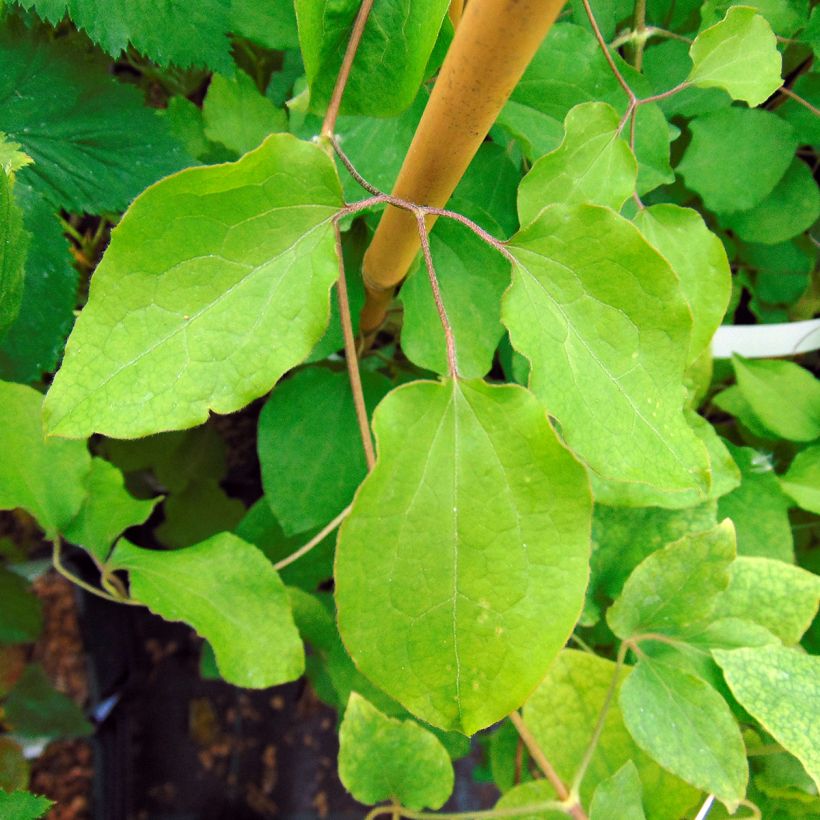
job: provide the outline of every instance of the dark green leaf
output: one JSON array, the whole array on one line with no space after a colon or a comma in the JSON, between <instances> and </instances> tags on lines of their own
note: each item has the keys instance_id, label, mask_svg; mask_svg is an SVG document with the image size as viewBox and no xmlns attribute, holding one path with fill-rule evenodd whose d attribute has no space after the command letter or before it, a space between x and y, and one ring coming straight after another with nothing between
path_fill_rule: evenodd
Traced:
<instances>
[{"instance_id":1,"label":"dark green leaf","mask_svg":"<svg viewBox=\"0 0 820 820\"><path fill-rule=\"evenodd\" d=\"M25 264L30 240L30 236L23 226L23 214L13 195L13 178L5 171L0 168L0 338L13 323L20 312L24 283Z\"/></svg>"},{"instance_id":2,"label":"dark green leaf","mask_svg":"<svg viewBox=\"0 0 820 820\"><path fill-rule=\"evenodd\" d=\"M32 642L37 639L42 628L42 607L38 598L30 589L30 585L24 578L0 566L0 644L14 644Z\"/></svg>"}]
</instances>

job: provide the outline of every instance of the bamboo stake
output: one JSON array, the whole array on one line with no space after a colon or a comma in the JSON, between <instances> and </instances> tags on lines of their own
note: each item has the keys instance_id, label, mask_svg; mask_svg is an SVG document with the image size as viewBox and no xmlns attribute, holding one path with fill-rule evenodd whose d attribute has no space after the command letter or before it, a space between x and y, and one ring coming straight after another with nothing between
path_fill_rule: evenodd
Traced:
<instances>
[{"instance_id":1,"label":"bamboo stake","mask_svg":"<svg viewBox=\"0 0 820 820\"><path fill-rule=\"evenodd\" d=\"M467 4L434 88L399 175L393 193L397 197L418 204L440 208L445 205L496 118L564 4L564 0L474 0ZM375 332L383 321L395 286L404 278L420 247L419 235L414 214L390 206L385 212L364 258L363 273L367 296L361 316L361 328L366 336ZM436 217L428 214L427 225L429 231Z\"/></svg>"}]
</instances>

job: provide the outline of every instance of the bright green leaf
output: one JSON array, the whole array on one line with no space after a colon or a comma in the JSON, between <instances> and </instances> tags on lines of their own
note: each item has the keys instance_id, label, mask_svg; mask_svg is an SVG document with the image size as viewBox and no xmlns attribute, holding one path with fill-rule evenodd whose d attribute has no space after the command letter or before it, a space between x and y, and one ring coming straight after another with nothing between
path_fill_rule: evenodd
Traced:
<instances>
[{"instance_id":1,"label":"bright green leaf","mask_svg":"<svg viewBox=\"0 0 820 820\"><path fill-rule=\"evenodd\" d=\"M607 103L591 102L577 105L567 114L564 124L564 139L560 146L536 162L519 185L518 210L521 224L525 225L534 219L545 206L557 203L572 205L586 203L605 205L618 210L634 191L637 177L637 163L626 141L621 138L620 115Z\"/></svg>"},{"instance_id":2,"label":"bright green leaf","mask_svg":"<svg viewBox=\"0 0 820 820\"><path fill-rule=\"evenodd\" d=\"M634 763L630 759L618 771L609 778L601 782L595 790L590 807L589 820L612 820L616 818L620 820L645 820L645 816L642 803L642 788L639 775Z\"/></svg>"},{"instance_id":3,"label":"bright green leaf","mask_svg":"<svg viewBox=\"0 0 820 820\"><path fill-rule=\"evenodd\" d=\"M171 137L160 114L144 105L139 90L112 81L107 63L70 42L41 38L11 26L0 32L0 129L19 142L35 163L19 172L19 177L58 206L71 211L96 213L124 208L135 195L161 177L189 163L180 145ZM144 13L155 29L153 15Z\"/></svg>"},{"instance_id":4,"label":"bright green leaf","mask_svg":"<svg viewBox=\"0 0 820 820\"><path fill-rule=\"evenodd\" d=\"M130 495L124 486L123 476L117 468L102 458L93 458L88 481L88 493L76 517L64 530L65 539L86 549L103 564L107 560L112 544L121 533L130 526L141 524L148 518L159 499L139 500Z\"/></svg>"},{"instance_id":5,"label":"bright green leaf","mask_svg":"<svg viewBox=\"0 0 820 820\"><path fill-rule=\"evenodd\" d=\"M91 465L91 459L85 442L73 442L44 437L41 418L42 395L31 387L0 381L0 509L22 508L33 515L50 538L67 526L78 512L86 495L86 484Z\"/></svg>"},{"instance_id":6,"label":"bright green leaf","mask_svg":"<svg viewBox=\"0 0 820 820\"><path fill-rule=\"evenodd\" d=\"M778 36L790 38L806 24L809 8L809 0L706 0L700 8L700 12L704 27L717 23L726 10L738 6L747 7L765 17L771 27Z\"/></svg>"},{"instance_id":7,"label":"bright green leaf","mask_svg":"<svg viewBox=\"0 0 820 820\"><path fill-rule=\"evenodd\" d=\"M564 650L549 670L546 677L527 703L524 710L525 722L548 759L565 783L570 782L583 758L616 671L616 663L581 651ZM638 770L643 787L643 801L647 816L653 820L680 820L699 797L697 791L661 768L636 746L624 724L620 709L615 697L608 711L600 738L581 786L581 801L588 806L598 784L612 777L627 761L632 760ZM621 670L622 679L627 679L630 669Z\"/></svg>"},{"instance_id":8,"label":"bright green leaf","mask_svg":"<svg viewBox=\"0 0 820 820\"><path fill-rule=\"evenodd\" d=\"M68 342L64 362L53 383L45 405L47 425L57 435L81 437L94 431L125 438L193 426L206 420L209 412L231 413L269 390L282 374L305 358L324 330L328 315L328 292L338 273L331 219L343 202L333 162L320 147L299 141L289 135L273 135L237 163L186 170L145 191L126 213L93 277L89 299Z\"/></svg>"},{"instance_id":9,"label":"bright green leaf","mask_svg":"<svg viewBox=\"0 0 820 820\"><path fill-rule=\"evenodd\" d=\"M2 170L7 174L12 174L17 171L33 162L32 158L20 150L22 146L19 143L9 140L3 132L0 132L0 170Z\"/></svg>"},{"instance_id":10,"label":"bright green leaf","mask_svg":"<svg viewBox=\"0 0 820 820\"><path fill-rule=\"evenodd\" d=\"M164 618L187 623L212 644L222 678L236 685L251 688L264 688L297 679L305 669L303 647L293 621L287 591L273 567L258 549L229 533L222 533L194 546L168 552L143 549L121 539L109 561L110 568L129 571L130 595Z\"/></svg>"},{"instance_id":11,"label":"bright green leaf","mask_svg":"<svg viewBox=\"0 0 820 820\"><path fill-rule=\"evenodd\" d=\"M78 278L78 273L71 263L68 246L52 207L44 198L18 179L15 185L15 198L23 210L25 230L33 237L25 264L25 279L19 315L4 336L0 337L0 379L30 383L41 381L43 374L54 370L74 320Z\"/></svg>"},{"instance_id":12,"label":"bright green leaf","mask_svg":"<svg viewBox=\"0 0 820 820\"><path fill-rule=\"evenodd\" d=\"M758 205L773 191L788 169L797 146L797 138L792 126L772 113L764 110L732 107L697 117L689 123L692 139L677 169L688 187L700 195L706 207L720 213L748 210Z\"/></svg>"},{"instance_id":13,"label":"bright green leaf","mask_svg":"<svg viewBox=\"0 0 820 820\"><path fill-rule=\"evenodd\" d=\"M713 794L732 809L744 798L748 779L748 768L740 730L725 700L710 685L677 667L643 658L622 685L619 699L624 721L636 743L663 767L698 788Z\"/></svg>"},{"instance_id":14,"label":"bright green leaf","mask_svg":"<svg viewBox=\"0 0 820 820\"><path fill-rule=\"evenodd\" d=\"M14 322L20 311L24 286L25 266L29 243L31 238L23 225L23 214L13 195L13 178L0 168L0 337Z\"/></svg>"},{"instance_id":15,"label":"bright green leaf","mask_svg":"<svg viewBox=\"0 0 820 820\"><path fill-rule=\"evenodd\" d=\"M771 439L772 435L758 418L736 384L734 384L716 394L712 399L713 404L717 407L735 417L750 433L761 439Z\"/></svg>"},{"instance_id":16,"label":"bright green leaf","mask_svg":"<svg viewBox=\"0 0 820 820\"><path fill-rule=\"evenodd\" d=\"M38 598L31 590L28 582L20 576L0 566L0 600L3 604L0 608L0 645L32 642L38 639L42 626L42 607Z\"/></svg>"},{"instance_id":17,"label":"bright green leaf","mask_svg":"<svg viewBox=\"0 0 820 820\"><path fill-rule=\"evenodd\" d=\"M639 211L635 218L635 223L649 243L667 259L680 281L682 289L692 311L693 323L687 363L691 364L709 347L712 337L722 321L729 303L732 279L730 266L721 240L707 228L701 216L696 211L670 204L659 204Z\"/></svg>"},{"instance_id":18,"label":"bright green leaf","mask_svg":"<svg viewBox=\"0 0 820 820\"><path fill-rule=\"evenodd\" d=\"M515 258L512 287L506 294L501 315L516 349L531 360L530 388L560 424L563 438L599 477L639 486L647 492L643 504L663 503L666 496L694 492L704 498L709 486L707 450L684 419L685 390L682 381L692 319L679 285L667 262L652 249L632 224L606 208L584 205L572 208L550 206L510 240L509 249Z\"/></svg>"},{"instance_id":19,"label":"bright green leaf","mask_svg":"<svg viewBox=\"0 0 820 820\"><path fill-rule=\"evenodd\" d=\"M4 722L18 735L29 738L54 738L84 736L92 733L93 727L84 717L81 709L68 697L54 688L39 664L29 664L4 702Z\"/></svg>"},{"instance_id":20,"label":"bright green leaf","mask_svg":"<svg viewBox=\"0 0 820 820\"><path fill-rule=\"evenodd\" d=\"M718 595L727 587L729 580L728 568L735 557L735 537L731 522L726 521L710 531L685 537L648 556L630 575L619 598L607 613L608 623L615 633L624 640L646 633L658 633L675 636L697 628L708 622Z\"/></svg>"},{"instance_id":21,"label":"bright green leaf","mask_svg":"<svg viewBox=\"0 0 820 820\"><path fill-rule=\"evenodd\" d=\"M737 547L739 555L766 557L789 562L793 562L793 542L788 513L789 501L783 493L767 456L750 448L736 447L729 443L728 448L741 470L742 480L738 488L719 499L718 514L720 518L728 517L732 519L737 533Z\"/></svg>"},{"instance_id":22,"label":"bright green leaf","mask_svg":"<svg viewBox=\"0 0 820 820\"><path fill-rule=\"evenodd\" d=\"M775 646L728 651L714 651L714 656L723 671L731 691L744 708L748 710L779 743L799 759L815 782L820 788L820 716L817 711L820 700L820 658L803 654L798 650Z\"/></svg>"},{"instance_id":23,"label":"bright green leaf","mask_svg":"<svg viewBox=\"0 0 820 820\"><path fill-rule=\"evenodd\" d=\"M286 535L294 535L328 523L352 501L354 493L367 471L348 375L346 371L332 371L322 367L311 367L298 372L275 388L260 414L257 444L266 499ZM366 404L370 413L390 388L390 382L378 373L362 373L362 381Z\"/></svg>"},{"instance_id":24,"label":"bright green leaf","mask_svg":"<svg viewBox=\"0 0 820 820\"><path fill-rule=\"evenodd\" d=\"M803 509L820 514L820 445L813 445L798 453L792 462L787 472L780 478L780 484L783 490Z\"/></svg>"},{"instance_id":25,"label":"bright green leaf","mask_svg":"<svg viewBox=\"0 0 820 820\"><path fill-rule=\"evenodd\" d=\"M557 802L557 797L554 790L548 781L544 779L540 779L517 785L506 792L496 804L495 808L499 810L514 809ZM516 816L518 820L563 820L567 815L562 811L552 808Z\"/></svg>"},{"instance_id":26,"label":"bright green leaf","mask_svg":"<svg viewBox=\"0 0 820 820\"><path fill-rule=\"evenodd\" d=\"M811 624L817 611L820 598L820 577L801 568L777 560L755 557L739 557L729 568L730 579L728 587L718 599L714 615L720 618L739 618L754 622L766 628L787 644L797 643Z\"/></svg>"},{"instance_id":27,"label":"bright green leaf","mask_svg":"<svg viewBox=\"0 0 820 820\"><path fill-rule=\"evenodd\" d=\"M254 82L244 71L237 70L231 78L217 74L213 75L202 108L205 135L209 140L219 143L239 155L243 154L257 147L270 133L287 131L287 116L259 91Z\"/></svg>"},{"instance_id":28,"label":"bright green leaf","mask_svg":"<svg viewBox=\"0 0 820 820\"><path fill-rule=\"evenodd\" d=\"M732 361L740 392L754 414L766 428L778 437L797 442L808 442L820 437L820 382L811 372L796 364L788 361L747 359L735 354Z\"/></svg>"},{"instance_id":29,"label":"bright green leaf","mask_svg":"<svg viewBox=\"0 0 820 820\"><path fill-rule=\"evenodd\" d=\"M367 21L345 91L341 109L343 113L382 116L398 114L411 104L419 88L448 5L446 0L387 0L374 5ZM300 42L311 94L310 106L314 112L322 113L328 104L359 5L358 0L295 0Z\"/></svg>"},{"instance_id":30,"label":"bright green leaf","mask_svg":"<svg viewBox=\"0 0 820 820\"><path fill-rule=\"evenodd\" d=\"M118 57L129 43L159 65L166 66L172 63L183 68L195 65L206 65L217 70L230 71L233 66L227 34L231 27L231 0L199 0L194 4L180 4L174 0L18 0L24 8L34 8L40 16L54 24L59 23L67 12L74 23L113 57Z\"/></svg>"},{"instance_id":31,"label":"bright green leaf","mask_svg":"<svg viewBox=\"0 0 820 820\"><path fill-rule=\"evenodd\" d=\"M693 42L689 52L694 66L687 80L698 86L708 88L722 88L737 100L743 100L753 107L761 104L782 85L781 70L781 58L774 33L767 21L752 8L741 6L731 7L722 21L700 32Z\"/></svg>"},{"instance_id":32,"label":"bright green leaf","mask_svg":"<svg viewBox=\"0 0 820 820\"><path fill-rule=\"evenodd\" d=\"M796 236L811 227L820 215L820 192L809 168L800 158L795 158L782 178L766 198L750 210L720 215L721 223L746 241L773 244L783 242ZM772 163L774 157L768 157L766 161Z\"/></svg>"},{"instance_id":33,"label":"bright green leaf","mask_svg":"<svg viewBox=\"0 0 820 820\"><path fill-rule=\"evenodd\" d=\"M526 698L564 643L581 610L587 577L590 501L584 472L557 440L539 404L522 387L489 386L479 381L415 382L391 393L376 411L373 424L379 445L378 463L362 485L338 538L335 579L340 632L360 671L415 714L434 725L470 734L502 718Z\"/></svg>"},{"instance_id":34,"label":"bright green leaf","mask_svg":"<svg viewBox=\"0 0 820 820\"><path fill-rule=\"evenodd\" d=\"M465 227L452 220L441 219L430 235L431 249L443 301L454 333L459 372L465 378L481 378L491 369L495 352L503 332L500 318L502 294L509 284L509 265L501 255ZM414 364L444 375L448 373L448 366L444 333L434 300L426 266L420 259L401 289L401 299L404 306L404 320L402 330L402 349Z\"/></svg>"},{"instance_id":35,"label":"bright green leaf","mask_svg":"<svg viewBox=\"0 0 820 820\"><path fill-rule=\"evenodd\" d=\"M48 798L23 791L17 791L9 793L0 789L0 812L10 820L36 820L44 815L53 804Z\"/></svg>"},{"instance_id":36,"label":"bright green leaf","mask_svg":"<svg viewBox=\"0 0 820 820\"><path fill-rule=\"evenodd\" d=\"M339 777L349 792L360 802L371 805L391 798L410 809L440 808L452 793L454 778L453 768L448 754L437 738L429 731L412 720L401 721L386 716L357 693L351 693L339 732Z\"/></svg>"}]
</instances>

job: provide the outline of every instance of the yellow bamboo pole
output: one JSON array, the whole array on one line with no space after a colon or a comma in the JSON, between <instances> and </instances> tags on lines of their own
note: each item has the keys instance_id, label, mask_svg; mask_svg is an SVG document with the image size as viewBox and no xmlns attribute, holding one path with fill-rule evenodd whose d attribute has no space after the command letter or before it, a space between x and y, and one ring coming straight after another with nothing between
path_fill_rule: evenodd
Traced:
<instances>
[{"instance_id":1,"label":"yellow bamboo pole","mask_svg":"<svg viewBox=\"0 0 820 820\"><path fill-rule=\"evenodd\" d=\"M564 0L469 0L393 190L395 196L418 204L440 208L445 205L496 118L564 4ZM364 335L373 334L383 321L395 286L404 278L420 247L416 217L411 213L388 205L364 258L363 269L366 297L360 324ZM436 218L428 214L427 223L429 230Z\"/></svg>"}]
</instances>

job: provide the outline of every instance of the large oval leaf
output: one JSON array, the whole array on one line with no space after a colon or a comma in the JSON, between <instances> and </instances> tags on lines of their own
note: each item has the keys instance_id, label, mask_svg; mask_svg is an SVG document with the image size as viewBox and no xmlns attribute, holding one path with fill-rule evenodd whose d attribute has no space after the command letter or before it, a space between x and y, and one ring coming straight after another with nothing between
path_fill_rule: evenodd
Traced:
<instances>
[{"instance_id":1,"label":"large oval leaf","mask_svg":"<svg viewBox=\"0 0 820 820\"><path fill-rule=\"evenodd\" d=\"M95 431L124 439L193 426L207 420L209 410L228 414L268 391L283 374L306 357L324 330L329 312L328 290L338 274L331 219L344 202L333 162L319 147L279 133L235 163L183 171L151 187L135 201L112 236L112 243L93 276L89 299L69 339L65 359L44 405L49 431L61 436L84 437Z\"/></svg>"},{"instance_id":2,"label":"large oval leaf","mask_svg":"<svg viewBox=\"0 0 820 820\"><path fill-rule=\"evenodd\" d=\"M339 536L336 564L336 591L341 635L360 671L416 715L438 727L472 733L495 722L522 703L539 682L579 616L587 579L591 513L589 488L582 468L558 441L536 399L518 386L491 387L480 381L414 382L391 393L375 412L374 425L379 444L379 461L360 489Z\"/></svg>"}]
</instances>

